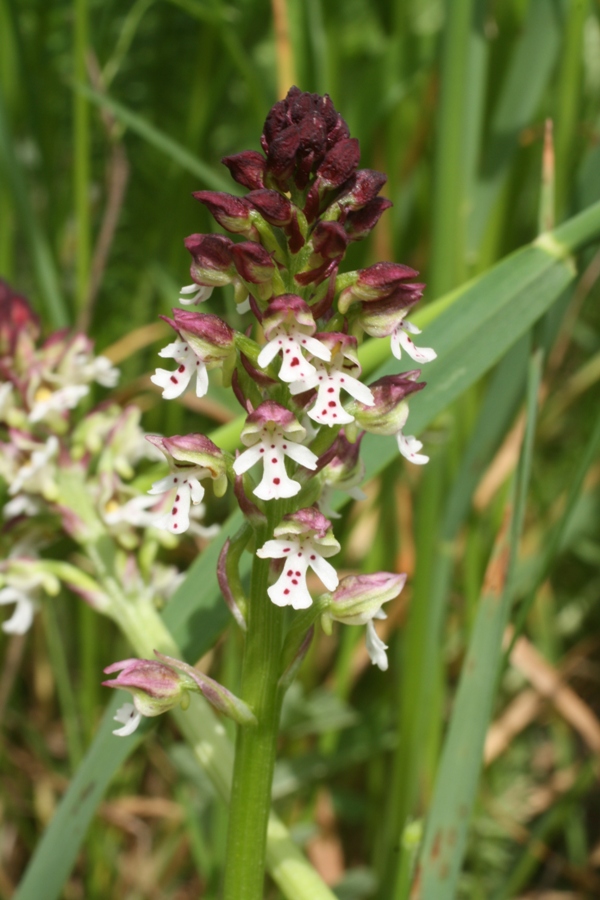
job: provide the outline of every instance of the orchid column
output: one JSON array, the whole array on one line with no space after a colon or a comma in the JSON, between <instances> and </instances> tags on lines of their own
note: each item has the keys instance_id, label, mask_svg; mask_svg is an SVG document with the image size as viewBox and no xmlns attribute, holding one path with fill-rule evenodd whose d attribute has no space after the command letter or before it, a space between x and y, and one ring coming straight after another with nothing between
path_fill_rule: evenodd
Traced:
<instances>
[{"instance_id":1,"label":"orchid column","mask_svg":"<svg viewBox=\"0 0 600 900\"><path fill-rule=\"evenodd\" d=\"M247 415L236 456L226 453L201 434L149 438L169 460L171 472L152 487L154 494L169 494L171 509L161 524L176 535L188 527L191 508L202 500L206 480L220 496L230 482L246 521L240 531L226 540L219 560L218 577L226 601L245 636L241 700L231 697L219 707L239 723L232 794L224 894L226 900L259 900L263 896L266 832L281 701L308 647L318 617L329 631L334 621L367 626L367 647L374 663L387 669L386 648L372 623L385 616L380 607L400 592L406 576L395 573L350 576L340 581L331 560L340 549L328 517L331 492L335 489L357 494L363 476L359 442L364 431L396 437L400 452L415 464L428 462L419 441L404 432L408 414L407 396L423 388L418 369L364 385L357 350L364 335L391 338L391 352L400 359L402 351L421 364L435 358L434 350L416 348L410 336L418 331L406 318L424 290L412 268L381 262L361 271L338 274L348 243L366 238L390 202L378 196L386 177L377 172L358 168L359 146L329 99L293 88L268 114L261 139L263 152L247 151L223 159L235 180L250 191L243 197L203 190L194 195L235 239L222 235L193 235L185 241L192 258L192 285L182 288L180 308L168 319L175 338L160 354L173 363L152 376L167 400L180 396L191 384L199 397L207 393L211 369L220 368ZM239 313L248 317L242 333L235 331L218 316L189 309L207 300L216 286L232 285ZM249 591L246 595L237 567L244 551L254 555ZM141 670L156 674L156 692L162 702L165 665ZM325 588L320 597L313 599L307 581L309 570ZM137 709L143 715L155 708L138 700ZM131 660L125 671L138 673ZM151 678L145 692L152 696Z\"/></svg>"}]
</instances>

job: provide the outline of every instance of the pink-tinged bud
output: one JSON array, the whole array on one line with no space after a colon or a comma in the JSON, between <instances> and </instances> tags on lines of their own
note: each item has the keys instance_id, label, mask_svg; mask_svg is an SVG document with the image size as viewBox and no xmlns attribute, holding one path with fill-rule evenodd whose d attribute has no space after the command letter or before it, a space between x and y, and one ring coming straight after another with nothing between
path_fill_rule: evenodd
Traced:
<instances>
[{"instance_id":1,"label":"pink-tinged bud","mask_svg":"<svg viewBox=\"0 0 600 900\"><path fill-rule=\"evenodd\" d=\"M411 283L388 298L378 301L361 303L359 312L357 316L357 320L365 332L373 337L381 338L391 335L409 313L411 309L421 298L425 285L423 284Z\"/></svg>"},{"instance_id":2,"label":"pink-tinged bud","mask_svg":"<svg viewBox=\"0 0 600 900\"><path fill-rule=\"evenodd\" d=\"M276 266L267 250L260 243L249 241L234 244L232 248L232 256L238 273L245 281L255 284L267 283L272 279Z\"/></svg>"},{"instance_id":3,"label":"pink-tinged bud","mask_svg":"<svg viewBox=\"0 0 600 900\"><path fill-rule=\"evenodd\" d=\"M315 253L327 260L338 260L342 258L345 252L349 242L349 238L343 226L337 222L325 221L321 221L316 225L311 239Z\"/></svg>"},{"instance_id":4,"label":"pink-tinged bud","mask_svg":"<svg viewBox=\"0 0 600 900\"><path fill-rule=\"evenodd\" d=\"M384 211L394 205L389 199L377 197L372 200L361 209L349 213L344 223L346 231L350 239L354 241L358 241L367 237L375 227Z\"/></svg>"},{"instance_id":5,"label":"pink-tinged bud","mask_svg":"<svg viewBox=\"0 0 600 900\"><path fill-rule=\"evenodd\" d=\"M264 187L264 177L266 166L266 161L264 157L260 152L247 150L236 154L225 157L220 161L229 169L232 176L236 182L251 190L260 189Z\"/></svg>"},{"instance_id":6,"label":"pink-tinged bud","mask_svg":"<svg viewBox=\"0 0 600 900\"><path fill-rule=\"evenodd\" d=\"M289 180L293 175L295 184L302 191L324 160L328 151L348 137L347 125L336 111L329 97L300 91L297 87L292 87L284 100L277 102L269 113L265 122L261 144L267 156L267 179L272 178L278 186L285 190L289 187Z\"/></svg>"},{"instance_id":7,"label":"pink-tinged bud","mask_svg":"<svg viewBox=\"0 0 600 900\"><path fill-rule=\"evenodd\" d=\"M195 354L205 363L224 361L235 349L234 331L218 316L211 314L205 314L188 310L176 308L173 312L173 321L163 316L162 318L170 324L192 348Z\"/></svg>"},{"instance_id":8,"label":"pink-tinged bud","mask_svg":"<svg viewBox=\"0 0 600 900\"><path fill-rule=\"evenodd\" d=\"M36 341L39 336L39 318L33 311L26 298L22 295L16 293L6 281L0 279L0 355L13 354L20 335L26 334L31 342Z\"/></svg>"},{"instance_id":9,"label":"pink-tinged bud","mask_svg":"<svg viewBox=\"0 0 600 900\"><path fill-rule=\"evenodd\" d=\"M139 659L134 658L115 663L104 669L105 674L120 673L114 680L102 682L103 686L128 690L132 695L135 708L141 715L149 717L157 716L181 704L185 708L189 703L188 690L196 691L197 687L189 677L183 676L170 666L153 660Z\"/></svg>"},{"instance_id":10,"label":"pink-tinged bud","mask_svg":"<svg viewBox=\"0 0 600 900\"><path fill-rule=\"evenodd\" d=\"M420 370L413 370L397 375L384 376L369 386L374 398L374 405L368 406L355 399L345 406L347 410L353 416L360 427L371 433L383 436L397 435L404 425L408 416L408 405L405 401L408 396L423 389L427 383L416 381L420 375Z\"/></svg>"},{"instance_id":11,"label":"pink-tinged bud","mask_svg":"<svg viewBox=\"0 0 600 900\"><path fill-rule=\"evenodd\" d=\"M259 405L247 418L241 433L241 439L245 446L252 446L258 441L264 429L275 430L281 432L292 441L303 441L306 435L306 431L296 418L293 413L281 405L271 400L266 400Z\"/></svg>"},{"instance_id":12,"label":"pink-tinged bud","mask_svg":"<svg viewBox=\"0 0 600 900\"><path fill-rule=\"evenodd\" d=\"M383 605L398 596L406 582L407 575L383 572L364 575L352 575L342 578L336 590L331 594L322 596L321 601L330 600L322 619L323 628L326 633L331 634L331 622L335 620L347 625L364 625L375 617Z\"/></svg>"},{"instance_id":13,"label":"pink-tinged bud","mask_svg":"<svg viewBox=\"0 0 600 900\"><path fill-rule=\"evenodd\" d=\"M244 234L248 236L254 236L255 231L250 218L250 206L242 199L224 192L206 191L193 192L194 198L205 205L218 223L229 232Z\"/></svg>"},{"instance_id":14,"label":"pink-tinged bud","mask_svg":"<svg viewBox=\"0 0 600 900\"><path fill-rule=\"evenodd\" d=\"M249 706L217 682L186 663L154 651L158 659L180 672L196 685L196 689L218 710L241 725L257 725L257 720Z\"/></svg>"},{"instance_id":15,"label":"pink-tinged bud","mask_svg":"<svg viewBox=\"0 0 600 900\"><path fill-rule=\"evenodd\" d=\"M386 175L375 170L365 169L357 171L350 181L348 185L336 199L336 202L341 208L351 210L359 210L365 206L376 197L381 189L385 184L387 180Z\"/></svg>"},{"instance_id":16,"label":"pink-tinged bud","mask_svg":"<svg viewBox=\"0 0 600 900\"><path fill-rule=\"evenodd\" d=\"M245 598L236 591L231 579L228 564L228 558L231 545L231 541L228 537L219 556L217 567L217 580L227 606L240 628L245 632L247 628L245 616L243 610L245 607ZM237 559L235 563L237 566ZM236 592L238 595L236 599Z\"/></svg>"},{"instance_id":17,"label":"pink-tinged bud","mask_svg":"<svg viewBox=\"0 0 600 900\"><path fill-rule=\"evenodd\" d=\"M258 211L269 224L278 227L282 227L290 224L294 215L294 209L290 200L277 191L264 189L251 192L244 197L245 201Z\"/></svg>"},{"instance_id":18,"label":"pink-tinged bud","mask_svg":"<svg viewBox=\"0 0 600 900\"><path fill-rule=\"evenodd\" d=\"M190 271L194 282L203 286L220 286L230 284L236 272L232 263L231 250L234 245L231 239L223 235L217 235L193 234L185 239L184 243L186 248L192 256L193 260Z\"/></svg>"},{"instance_id":19,"label":"pink-tinged bud","mask_svg":"<svg viewBox=\"0 0 600 900\"><path fill-rule=\"evenodd\" d=\"M326 189L334 189L339 187L353 175L357 169L360 157L359 141L355 138L347 138L338 141L327 154L317 172L318 184Z\"/></svg>"},{"instance_id":20,"label":"pink-tinged bud","mask_svg":"<svg viewBox=\"0 0 600 900\"><path fill-rule=\"evenodd\" d=\"M168 438L158 435L146 435L146 440L161 450L168 460L175 468L184 470L190 466L201 467L206 471L206 476L213 478L215 494L221 497L227 489L226 460L222 450L215 445L209 438L201 434L190 434L188 435L176 435Z\"/></svg>"},{"instance_id":21,"label":"pink-tinged bud","mask_svg":"<svg viewBox=\"0 0 600 900\"><path fill-rule=\"evenodd\" d=\"M270 302L263 319L263 327L268 341L273 330L280 326L290 327L298 325L308 334L313 334L316 329L316 325L310 308L302 298L294 294L283 294L276 297Z\"/></svg>"},{"instance_id":22,"label":"pink-tinged bud","mask_svg":"<svg viewBox=\"0 0 600 900\"><path fill-rule=\"evenodd\" d=\"M342 489L348 487L355 487L363 480L365 468L360 456L360 446L364 432L352 444L341 431L327 453L327 460L322 470L324 474L326 482Z\"/></svg>"},{"instance_id":23,"label":"pink-tinged bud","mask_svg":"<svg viewBox=\"0 0 600 900\"><path fill-rule=\"evenodd\" d=\"M318 542L326 541L331 532L331 522L320 511L313 507L309 507L286 515L281 522L274 530L274 536L278 538L288 536L305 536Z\"/></svg>"},{"instance_id":24,"label":"pink-tinged bud","mask_svg":"<svg viewBox=\"0 0 600 900\"><path fill-rule=\"evenodd\" d=\"M380 262L357 272L341 276L342 281L346 283L338 299L338 308L340 312L346 313L351 304L358 301L369 302L384 299L390 296L406 286L403 282L418 275L417 271L407 266L390 262Z\"/></svg>"}]
</instances>

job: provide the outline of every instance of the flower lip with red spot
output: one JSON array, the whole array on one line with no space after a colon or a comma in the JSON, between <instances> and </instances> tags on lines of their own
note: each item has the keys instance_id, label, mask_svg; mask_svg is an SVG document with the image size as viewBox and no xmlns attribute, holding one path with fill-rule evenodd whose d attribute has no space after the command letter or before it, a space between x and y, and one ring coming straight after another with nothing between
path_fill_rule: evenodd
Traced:
<instances>
[{"instance_id":1,"label":"flower lip with red spot","mask_svg":"<svg viewBox=\"0 0 600 900\"><path fill-rule=\"evenodd\" d=\"M222 158L221 162L229 169L232 176L236 182L251 190L256 190L264 187L264 177L266 166L266 160L260 152L248 150Z\"/></svg>"},{"instance_id":2,"label":"flower lip with red spot","mask_svg":"<svg viewBox=\"0 0 600 900\"><path fill-rule=\"evenodd\" d=\"M231 251L234 245L232 240L224 235L208 234L192 234L185 239L184 244L193 259L190 270L193 281L202 286L222 286L230 283L235 274L232 262Z\"/></svg>"}]
</instances>

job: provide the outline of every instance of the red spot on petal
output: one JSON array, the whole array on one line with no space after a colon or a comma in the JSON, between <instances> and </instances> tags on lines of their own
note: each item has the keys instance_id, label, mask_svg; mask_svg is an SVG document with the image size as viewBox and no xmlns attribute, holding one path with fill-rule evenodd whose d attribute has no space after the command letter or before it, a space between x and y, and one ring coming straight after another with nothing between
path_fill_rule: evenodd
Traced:
<instances>
[{"instance_id":1,"label":"red spot on petal","mask_svg":"<svg viewBox=\"0 0 600 900\"><path fill-rule=\"evenodd\" d=\"M292 367L299 365L300 363L299 359L296 357L294 357L291 362L290 365Z\"/></svg>"},{"instance_id":2,"label":"red spot on petal","mask_svg":"<svg viewBox=\"0 0 600 900\"><path fill-rule=\"evenodd\" d=\"M177 507L174 507L172 510L172 515L174 516L176 515L178 511Z\"/></svg>"},{"instance_id":3,"label":"red spot on petal","mask_svg":"<svg viewBox=\"0 0 600 900\"><path fill-rule=\"evenodd\" d=\"M285 350L285 353L288 354L291 352L289 348Z\"/></svg>"},{"instance_id":4,"label":"red spot on petal","mask_svg":"<svg viewBox=\"0 0 600 900\"><path fill-rule=\"evenodd\" d=\"M289 589L285 589L283 593L285 594L283 595L287 595L291 592L290 591Z\"/></svg>"},{"instance_id":5,"label":"red spot on petal","mask_svg":"<svg viewBox=\"0 0 600 900\"><path fill-rule=\"evenodd\" d=\"M301 572L298 571L294 574L298 577L301 577Z\"/></svg>"},{"instance_id":6,"label":"red spot on petal","mask_svg":"<svg viewBox=\"0 0 600 900\"><path fill-rule=\"evenodd\" d=\"M326 416L327 414L327 409L324 409L321 414L322 416Z\"/></svg>"},{"instance_id":7,"label":"red spot on petal","mask_svg":"<svg viewBox=\"0 0 600 900\"><path fill-rule=\"evenodd\" d=\"M171 376L170 380L175 384L178 384L178 380L175 376Z\"/></svg>"},{"instance_id":8,"label":"red spot on petal","mask_svg":"<svg viewBox=\"0 0 600 900\"><path fill-rule=\"evenodd\" d=\"M285 444L283 444L283 449L285 450L287 449L287 445Z\"/></svg>"},{"instance_id":9,"label":"red spot on petal","mask_svg":"<svg viewBox=\"0 0 600 900\"><path fill-rule=\"evenodd\" d=\"M291 577L293 574L293 570L290 569L287 573L286 573L288 577Z\"/></svg>"},{"instance_id":10,"label":"red spot on petal","mask_svg":"<svg viewBox=\"0 0 600 900\"><path fill-rule=\"evenodd\" d=\"M270 445L272 450L273 449L275 448L275 445L273 444Z\"/></svg>"},{"instance_id":11,"label":"red spot on petal","mask_svg":"<svg viewBox=\"0 0 600 900\"><path fill-rule=\"evenodd\" d=\"M173 528L176 529L178 528L178 524L177 523L173 523Z\"/></svg>"},{"instance_id":12,"label":"red spot on petal","mask_svg":"<svg viewBox=\"0 0 600 900\"><path fill-rule=\"evenodd\" d=\"M316 556L311 554L310 559L314 561L316 558Z\"/></svg>"},{"instance_id":13,"label":"red spot on petal","mask_svg":"<svg viewBox=\"0 0 600 900\"><path fill-rule=\"evenodd\" d=\"M180 495L178 493L175 498L175 500L177 503L180 499Z\"/></svg>"},{"instance_id":14,"label":"red spot on petal","mask_svg":"<svg viewBox=\"0 0 600 900\"><path fill-rule=\"evenodd\" d=\"M180 373L184 371L185 370L185 366L184 365L180 365L178 369L178 370Z\"/></svg>"},{"instance_id":15,"label":"red spot on petal","mask_svg":"<svg viewBox=\"0 0 600 900\"><path fill-rule=\"evenodd\" d=\"M292 579L292 583L295 585L298 585L298 581L296 579Z\"/></svg>"},{"instance_id":16,"label":"red spot on petal","mask_svg":"<svg viewBox=\"0 0 600 900\"><path fill-rule=\"evenodd\" d=\"M174 483L177 483L179 479L177 478L179 477L174 477L173 479Z\"/></svg>"},{"instance_id":17,"label":"red spot on petal","mask_svg":"<svg viewBox=\"0 0 600 900\"><path fill-rule=\"evenodd\" d=\"M332 393L336 390L332 387L330 387L329 389L328 387L328 392L331 393Z\"/></svg>"},{"instance_id":18,"label":"red spot on petal","mask_svg":"<svg viewBox=\"0 0 600 900\"><path fill-rule=\"evenodd\" d=\"M344 378L340 378L340 383L342 383L343 384L345 380Z\"/></svg>"},{"instance_id":19,"label":"red spot on petal","mask_svg":"<svg viewBox=\"0 0 600 900\"><path fill-rule=\"evenodd\" d=\"M264 448L260 448L260 453L264 453L265 452Z\"/></svg>"},{"instance_id":20,"label":"red spot on petal","mask_svg":"<svg viewBox=\"0 0 600 900\"><path fill-rule=\"evenodd\" d=\"M279 485L280 484L280 480L279 478L275 478L274 477L273 482L275 485Z\"/></svg>"},{"instance_id":21,"label":"red spot on petal","mask_svg":"<svg viewBox=\"0 0 600 900\"><path fill-rule=\"evenodd\" d=\"M330 407L334 407L336 406L336 402L334 401L329 401L328 406Z\"/></svg>"},{"instance_id":22,"label":"red spot on petal","mask_svg":"<svg viewBox=\"0 0 600 900\"><path fill-rule=\"evenodd\" d=\"M275 464L279 461L278 460L277 458L272 458L272 463Z\"/></svg>"},{"instance_id":23,"label":"red spot on petal","mask_svg":"<svg viewBox=\"0 0 600 900\"><path fill-rule=\"evenodd\" d=\"M288 552L289 552L291 548L284 548L283 552L287 553Z\"/></svg>"}]
</instances>

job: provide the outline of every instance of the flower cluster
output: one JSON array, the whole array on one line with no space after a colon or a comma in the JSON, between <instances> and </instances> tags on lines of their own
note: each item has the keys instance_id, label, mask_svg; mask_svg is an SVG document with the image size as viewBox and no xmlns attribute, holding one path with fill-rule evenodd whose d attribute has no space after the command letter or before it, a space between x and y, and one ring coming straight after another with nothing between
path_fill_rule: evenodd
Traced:
<instances>
[{"instance_id":1,"label":"flower cluster","mask_svg":"<svg viewBox=\"0 0 600 900\"><path fill-rule=\"evenodd\" d=\"M177 535L188 527L190 507L203 499L204 482L211 481L217 494L223 493L228 479L252 530L269 522L269 536L254 550L259 558L274 560L268 596L275 605L306 609L314 603L305 578L310 568L329 592L319 601L330 605L323 621L368 624L368 648L374 663L386 668L385 646L373 630L373 619L383 617L380 606L400 591L405 577L383 572L342 583L328 559L340 550L331 527L331 492L338 488L359 497L364 468L359 455L363 433L395 437L401 454L415 464L427 463L420 440L405 432L409 396L425 387L418 369L364 383L358 349L363 337L390 338L392 354L399 360L403 352L420 365L436 358L434 350L415 346L412 337L420 331L407 319L425 287L414 280L419 273L404 265L382 261L359 271L339 273L348 245L367 237L391 202L379 195L386 179L380 172L359 168L359 145L328 98L294 89L268 113L261 139L262 152L246 150L223 160L235 181L248 190L243 197L211 190L193 194L227 234L191 235L184 243L191 256L191 284L182 288L180 300L186 306L165 318L176 336L159 354L174 361L175 369L158 368L152 379L167 400L180 396L194 380L198 397L207 393L210 370L221 368L223 384L231 385L245 413L241 451L232 457L199 433L174 437L148 436L169 460L171 473L153 485L152 494L169 495L172 508L160 524ZM219 565L219 579L225 595L241 623L245 605L234 569L248 541L247 535L239 547L227 540ZM243 333L235 331L220 316L193 309L213 297L214 288L232 285L238 313L248 316Z\"/></svg>"},{"instance_id":2,"label":"flower cluster","mask_svg":"<svg viewBox=\"0 0 600 900\"><path fill-rule=\"evenodd\" d=\"M160 603L171 595L181 575L176 568L154 560L153 544L174 542L161 528L169 507L168 496L148 496L140 482L139 462L149 467L148 457L162 458L144 438L138 409L105 402L90 409L90 392L94 382L107 389L115 386L119 373L107 357L94 355L92 342L83 334L59 331L42 340L38 319L26 299L0 280L0 484L2 516L6 524L0 535L0 606L12 607L12 614L1 623L5 633L24 633L29 628L43 596L57 594L60 579L99 611L109 612L110 600L97 580L74 566L53 559L55 539L66 533L83 549L102 535L110 535L119 549L115 558L124 592ZM197 522L204 509L199 504L185 524L194 533L214 535ZM143 565L132 552L136 551L144 558ZM58 553L64 556L64 542Z\"/></svg>"}]
</instances>

